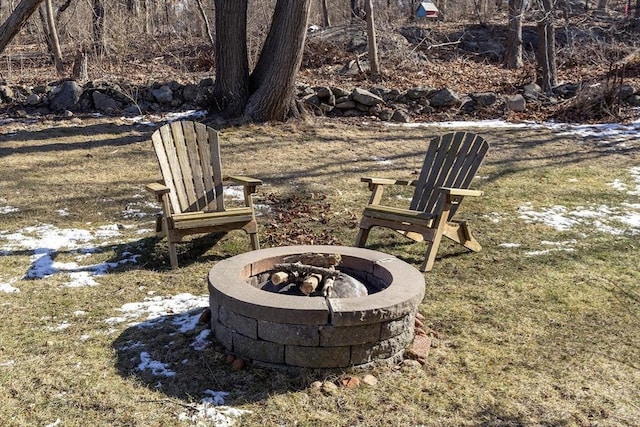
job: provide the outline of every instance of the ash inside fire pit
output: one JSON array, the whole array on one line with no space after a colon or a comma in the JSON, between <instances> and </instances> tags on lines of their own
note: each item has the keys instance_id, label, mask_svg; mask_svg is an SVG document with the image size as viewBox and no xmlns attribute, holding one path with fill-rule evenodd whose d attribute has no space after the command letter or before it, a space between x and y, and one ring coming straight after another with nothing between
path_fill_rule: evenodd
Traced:
<instances>
[{"instance_id":1,"label":"ash inside fire pit","mask_svg":"<svg viewBox=\"0 0 640 427\"><path fill-rule=\"evenodd\" d=\"M235 256L217 263L209 273L211 325L215 337L228 351L257 364L276 367L339 368L364 365L374 362L400 360L405 349L413 339L415 315L424 295L424 277L417 269L390 255L362 248L334 246L290 246L258 250ZM312 275L315 268L328 269L332 273L321 278L312 291L302 291L297 283L299 278L280 288L285 282L274 284L273 275L282 272L288 275ZM366 295L338 297L334 282L344 274L361 283L366 289ZM319 267L298 259L309 254L331 257L339 256L341 262ZM333 289L325 297L326 277L334 280ZM284 271L281 264L297 264L303 264ZM286 285L292 288L285 292ZM287 292L300 292L294 295ZM322 297L309 297L316 294Z\"/></svg>"}]
</instances>

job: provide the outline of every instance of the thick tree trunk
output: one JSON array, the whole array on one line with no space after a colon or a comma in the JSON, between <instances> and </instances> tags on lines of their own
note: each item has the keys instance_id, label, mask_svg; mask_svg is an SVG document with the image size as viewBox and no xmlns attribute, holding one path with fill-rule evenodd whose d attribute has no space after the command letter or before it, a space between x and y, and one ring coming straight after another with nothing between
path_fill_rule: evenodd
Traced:
<instances>
[{"instance_id":1,"label":"thick tree trunk","mask_svg":"<svg viewBox=\"0 0 640 427\"><path fill-rule=\"evenodd\" d=\"M16 7L7 19L0 27L0 53L3 52L6 47L20 30L29 18L35 11L43 0L22 0Z\"/></svg>"},{"instance_id":2,"label":"thick tree trunk","mask_svg":"<svg viewBox=\"0 0 640 427\"><path fill-rule=\"evenodd\" d=\"M245 108L244 114L245 118L256 121L283 120L289 115L294 97L295 80L302 58L311 0L278 0L275 7L271 27L264 45L258 62L251 77L251 95Z\"/></svg>"},{"instance_id":3,"label":"thick tree trunk","mask_svg":"<svg viewBox=\"0 0 640 427\"><path fill-rule=\"evenodd\" d=\"M365 0L365 7L367 27L368 47L368 55L370 67L370 76L372 81L377 82L380 78L380 69L379 64L377 42L373 10L372 0Z\"/></svg>"},{"instance_id":4,"label":"thick tree trunk","mask_svg":"<svg viewBox=\"0 0 640 427\"><path fill-rule=\"evenodd\" d=\"M221 112L223 117L237 117L241 114L249 94L249 71L246 40L246 25L248 0L215 0L216 40L216 78L211 109L215 112Z\"/></svg>"},{"instance_id":5,"label":"thick tree trunk","mask_svg":"<svg viewBox=\"0 0 640 427\"><path fill-rule=\"evenodd\" d=\"M557 69L556 60L555 37L555 29L553 19L553 7L552 0L542 0L544 15L538 24L537 30L538 34L538 43L537 60L540 71L541 80L539 83L543 91L546 93L550 92L553 87L557 86Z\"/></svg>"},{"instance_id":6,"label":"thick tree trunk","mask_svg":"<svg viewBox=\"0 0 640 427\"><path fill-rule=\"evenodd\" d=\"M508 23L508 27L506 41L505 66L510 69L515 69L523 67L522 40L522 31L524 7L524 0L509 0Z\"/></svg>"}]
</instances>

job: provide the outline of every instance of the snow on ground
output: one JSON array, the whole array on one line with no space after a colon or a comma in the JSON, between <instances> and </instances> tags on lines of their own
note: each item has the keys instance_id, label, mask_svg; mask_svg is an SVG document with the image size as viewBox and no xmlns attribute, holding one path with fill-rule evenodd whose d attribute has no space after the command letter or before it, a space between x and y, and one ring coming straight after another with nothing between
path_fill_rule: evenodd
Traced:
<instances>
[{"instance_id":1,"label":"snow on ground","mask_svg":"<svg viewBox=\"0 0 640 427\"><path fill-rule=\"evenodd\" d=\"M589 138L606 141L611 143L623 141L640 134L640 119L626 125L617 123L595 124L576 124L549 122L544 122L540 123L527 121L521 122L508 122L501 120L459 121L397 124L395 123L384 123L388 126L415 127L428 127L461 129L488 128L504 128L508 129L527 128L535 129L540 128L551 129L557 136L575 136L583 138ZM581 139L576 139L579 144Z\"/></svg>"},{"instance_id":2,"label":"snow on ground","mask_svg":"<svg viewBox=\"0 0 640 427\"><path fill-rule=\"evenodd\" d=\"M543 223L561 232L575 227L584 225L602 232L617 235L628 233L635 235L640 233L640 203L623 203L619 206L595 205L581 206L571 209L561 205L556 205L534 209L528 201L519 207L519 217L527 222ZM633 182L632 189L619 178L608 184L613 190L625 192L627 195L634 196L640 195L640 167L632 167L628 172L630 177Z\"/></svg>"},{"instance_id":3,"label":"snow on ground","mask_svg":"<svg viewBox=\"0 0 640 427\"><path fill-rule=\"evenodd\" d=\"M186 332L195 329L200 314L202 310L194 314L195 309L207 307L209 306L208 296L201 296L197 297L187 293L183 293L168 297L154 296L148 297L142 302L127 303L118 309L121 314L120 316L108 318L105 322L111 324L115 324L127 322L127 326L150 327L155 325L169 315L176 315L171 322L178 327L180 332ZM143 321L137 321L143 318Z\"/></svg>"},{"instance_id":4,"label":"snow on ground","mask_svg":"<svg viewBox=\"0 0 640 427\"><path fill-rule=\"evenodd\" d=\"M98 284L93 278L106 274L109 270L128 263L136 263L140 255L129 252L123 252L120 259L109 262L87 263L91 258L92 254L100 252L114 244L113 239L121 238L121 233L117 224L101 226L93 230L59 228L49 224L42 224L23 228L14 232L0 231L0 255L8 256L14 253L31 252L30 264L26 269L26 273L19 279L43 279L58 273L66 274L69 279L64 285L70 287L94 286ZM0 291L19 292L11 284L16 282L17 278L4 278L0 275ZM62 251L73 255L75 260L71 262L59 262L55 259Z\"/></svg>"},{"instance_id":5,"label":"snow on ground","mask_svg":"<svg viewBox=\"0 0 640 427\"><path fill-rule=\"evenodd\" d=\"M201 400L201 404L192 406L191 414L184 412L180 413L178 417L179 421L189 421L198 423L199 420L207 420L207 426L210 422L217 427L230 426L234 424L236 419L251 411L242 410L226 406L224 406L224 398L229 394L221 391L213 391L208 389L203 392L208 396Z\"/></svg>"},{"instance_id":6,"label":"snow on ground","mask_svg":"<svg viewBox=\"0 0 640 427\"><path fill-rule=\"evenodd\" d=\"M172 324L177 327L180 332L185 333L196 329L202 309L208 307L208 296L195 296L187 293L183 293L170 297L163 297L155 296L146 298L143 302L126 303L118 309L122 316L105 319L107 324L116 324L126 322L128 326L134 326L140 328L155 328L169 317ZM199 404L189 405L190 411L179 413L178 420L183 421L189 421L198 425L229 426L233 425L236 419L249 412L225 405L225 399L230 393L223 391L204 390L202 399ZM179 375L170 364L153 358L142 342L132 341L121 345L118 350L122 352L134 350L139 353L139 362L135 369L140 372L148 372L159 378L170 378ZM211 333L211 329L204 329L193 338L189 347L196 351L203 351L209 344L208 338ZM186 364L189 360L183 360L181 364ZM141 322L134 322L141 319L146 319Z\"/></svg>"}]
</instances>

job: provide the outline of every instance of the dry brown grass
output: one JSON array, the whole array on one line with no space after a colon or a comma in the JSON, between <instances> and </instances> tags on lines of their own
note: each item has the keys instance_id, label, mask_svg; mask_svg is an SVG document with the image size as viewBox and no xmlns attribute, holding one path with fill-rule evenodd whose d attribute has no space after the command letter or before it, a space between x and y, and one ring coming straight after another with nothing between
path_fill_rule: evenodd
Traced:
<instances>
[{"instance_id":1,"label":"dry brown grass","mask_svg":"<svg viewBox=\"0 0 640 427\"><path fill-rule=\"evenodd\" d=\"M240 417L238 425L634 425L640 423L640 316L640 277L637 270L638 235L608 233L603 225L621 225L602 212L599 227L591 220L564 231L520 218L528 201L536 212L558 205L577 210L605 205L620 212L634 210L623 203L638 203L638 195L615 190L608 184L618 179L632 189L640 185L630 172L640 159L638 140L604 143L597 139L565 135L545 129L480 129L493 146L473 186L486 192L483 198L465 201L459 215L470 220L485 249L474 255L444 243L432 272L426 274L426 296L421 308L434 344L424 369L372 368L379 381L375 387L340 388L333 394L323 394L308 387L314 379L336 380L342 374L286 373L252 367L232 372L215 342L202 352L189 347L205 325L181 334L172 323L177 313L145 328L106 323L125 303L145 301L150 292L166 298L184 292L206 296L206 272L219 260L250 249L247 237L241 232L195 240L180 247L181 269L169 271L166 247L152 238L152 215L138 218L122 215L127 208L153 214L142 185L159 177L150 144L145 142L153 128L115 119L75 120L4 125L0 141L1 174L0 207L13 206L20 210L0 215L0 246L5 247L8 234L39 224L90 230L115 223L122 224L120 239L99 241L91 262L118 260L125 251L141 254L138 264L126 264L96 279L97 287L66 288L67 275L59 273L44 279L11 281L21 292L0 294L0 417L5 425L47 425L60 419L60 425L179 425L178 414L203 398L205 389L228 391L227 405L253 412ZM256 202L269 205L269 194L300 196L329 213L325 222L302 218L287 227L304 226L348 246L355 240L354 224L369 195L358 177L366 175L407 177L417 170L427 139L445 129L390 127L375 124L320 121L313 124L268 125L223 129L223 162L227 173L252 175L265 180ZM424 248L385 231L372 231L369 247L394 254L418 267ZM24 276L29 266L32 250L0 251L0 283ZM177 372L167 379L136 370L141 350L130 345L137 343ZM260 216L262 238L267 242L277 205ZM77 259L73 250L62 248L55 252L60 261ZM527 253L548 249L550 253L534 256ZM70 325L62 331L55 328L65 321ZM503 243L519 243L520 247L504 247ZM555 247L544 242L569 242Z\"/></svg>"}]
</instances>

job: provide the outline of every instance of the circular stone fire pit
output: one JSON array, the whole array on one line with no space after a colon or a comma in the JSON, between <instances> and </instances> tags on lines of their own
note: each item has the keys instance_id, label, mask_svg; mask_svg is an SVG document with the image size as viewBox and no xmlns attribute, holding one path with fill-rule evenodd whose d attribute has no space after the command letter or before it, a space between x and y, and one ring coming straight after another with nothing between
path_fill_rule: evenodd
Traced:
<instances>
[{"instance_id":1,"label":"circular stone fire pit","mask_svg":"<svg viewBox=\"0 0 640 427\"><path fill-rule=\"evenodd\" d=\"M395 257L379 252L361 248L334 246L290 246L258 250L235 256L217 263L210 271L208 278L212 319L211 326L216 338L228 351L259 364L278 367L339 368L362 365L378 361L397 361L413 338L415 314L424 294L424 277L418 270ZM260 290L260 285L268 276L276 264L282 263L286 256L308 253L340 254L342 259L339 270L363 282L371 290L368 296L351 298L331 298L287 295Z\"/></svg>"}]
</instances>

